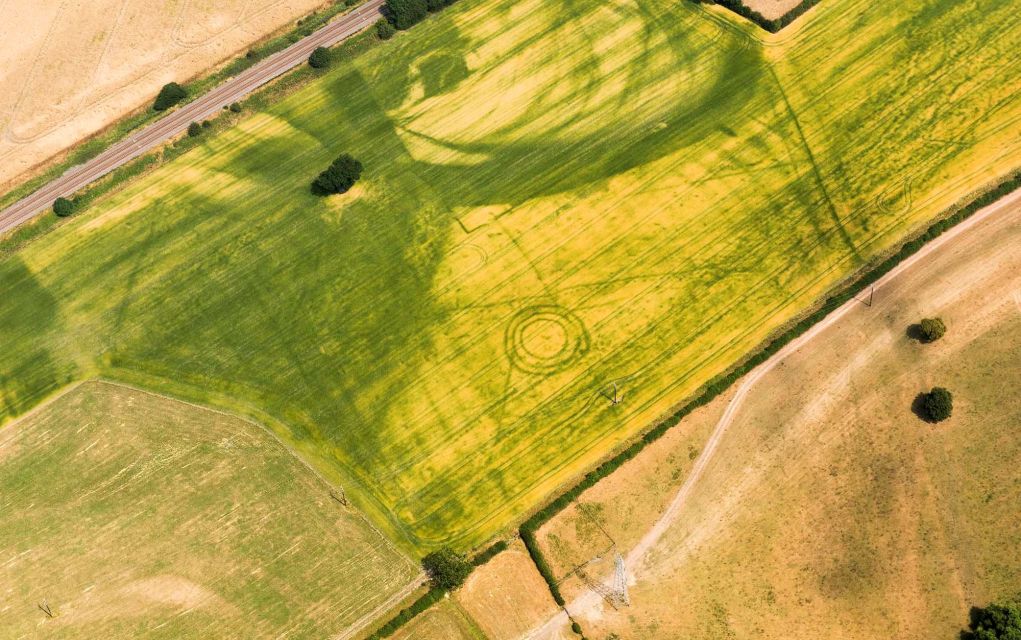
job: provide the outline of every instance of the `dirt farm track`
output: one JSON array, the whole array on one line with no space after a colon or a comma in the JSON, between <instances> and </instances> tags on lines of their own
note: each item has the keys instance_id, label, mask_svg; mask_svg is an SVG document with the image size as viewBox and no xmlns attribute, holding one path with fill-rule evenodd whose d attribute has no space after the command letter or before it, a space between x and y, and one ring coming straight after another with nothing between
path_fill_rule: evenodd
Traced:
<instances>
[{"instance_id":1,"label":"dirt farm track","mask_svg":"<svg viewBox=\"0 0 1021 640\"><path fill-rule=\"evenodd\" d=\"M8 189L13 181L29 170L151 100L158 88L170 80L184 81L246 49L249 45L324 4L323 0L181 0L152 3L141 0L0 0L0 95L0 190Z\"/></svg>"}]
</instances>

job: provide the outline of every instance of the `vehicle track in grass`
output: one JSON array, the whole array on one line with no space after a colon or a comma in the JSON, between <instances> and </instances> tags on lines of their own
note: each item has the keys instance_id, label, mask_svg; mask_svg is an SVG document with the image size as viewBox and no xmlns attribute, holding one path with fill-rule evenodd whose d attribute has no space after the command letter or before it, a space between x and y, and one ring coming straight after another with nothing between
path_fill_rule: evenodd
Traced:
<instances>
[{"instance_id":1,"label":"vehicle track in grass","mask_svg":"<svg viewBox=\"0 0 1021 640\"><path fill-rule=\"evenodd\" d=\"M860 308L873 293L935 252L953 244L970 230L1004 211L1021 204L1021 189L986 207L931 241L833 312L800 336L794 339L745 377L714 428L693 468L661 516L653 526L625 556L625 563L629 572L629 583L634 581L634 570L644 559L678 517L690 494L714 456L717 447L743 405L744 401L758 382L775 367L855 309ZM558 614L523 637L531 639L547 638L556 630L569 623L571 616L577 616L600 605L601 595L589 590L565 606ZM603 577L603 584L610 588L613 576ZM1015 300L1021 309L1021 293L1015 293Z\"/></svg>"}]
</instances>

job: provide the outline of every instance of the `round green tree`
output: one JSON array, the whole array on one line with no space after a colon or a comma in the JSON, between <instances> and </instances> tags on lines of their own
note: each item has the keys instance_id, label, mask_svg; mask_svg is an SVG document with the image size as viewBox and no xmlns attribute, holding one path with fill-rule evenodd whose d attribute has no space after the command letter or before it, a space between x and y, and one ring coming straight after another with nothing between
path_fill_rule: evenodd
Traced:
<instances>
[{"instance_id":1,"label":"round green tree","mask_svg":"<svg viewBox=\"0 0 1021 640\"><path fill-rule=\"evenodd\" d=\"M385 19L380 19L376 24L376 31L377 37L381 40L388 40L396 33L396 29L391 22Z\"/></svg>"},{"instance_id":2,"label":"round green tree","mask_svg":"<svg viewBox=\"0 0 1021 640\"><path fill-rule=\"evenodd\" d=\"M185 89L175 82L171 82L163 86L155 99L153 107L155 111L160 111L165 110L178 103L187 96Z\"/></svg>"},{"instance_id":3,"label":"round green tree","mask_svg":"<svg viewBox=\"0 0 1021 640\"><path fill-rule=\"evenodd\" d=\"M1016 640L1021 639L1021 607L1014 605L1006 605L992 604L985 608L972 608L970 629L961 634L962 640Z\"/></svg>"},{"instance_id":4,"label":"round green tree","mask_svg":"<svg viewBox=\"0 0 1021 640\"><path fill-rule=\"evenodd\" d=\"M384 9L384 13L388 19L397 29L402 30L409 28L426 17L428 13L428 7L427 0L387 0Z\"/></svg>"},{"instance_id":5,"label":"round green tree","mask_svg":"<svg viewBox=\"0 0 1021 640\"><path fill-rule=\"evenodd\" d=\"M348 154L342 154L324 171L313 181L313 191L319 194L324 195L344 193L349 190L360 177L363 168L360 162Z\"/></svg>"},{"instance_id":6,"label":"round green tree","mask_svg":"<svg viewBox=\"0 0 1021 640\"><path fill-rule=\"evenodd\" d=\"M943 337L946 331L946 327L943 321L938 318L926 318L921 320L920 325L921 334L925 342L933 342Z\"/></svg>"},{"instance_id":7,"label":"round green tree","mask_svg":"<svg viewBox=\"0 0 1021 640\"><path fill-rule=\"evenodd\" d=\"M196 122L191 122L187 128L187 132L188 136L193 137L199 136L202 132L202 128L200 124Z\"/></svg>"},{"instance_id":8,"label":"round green tree","mask_svg":"<svg viewBox=\"0 0 1021 640\"><path fill-rule=\"evenodd\" d=\"M313 51L308 60L309 65L314 68L319 69L329 67L331 60L330 49L320 46Z\"/></svg>"},{"instance_id":9,"label":"round green tree","mask_svg":"<svg viewBox=\"0 0 1021 640\"><path fill-rule=\"evenodd\" d=\"M59 217L65 217L71 215L74 209L74 205L72 201L63 197L59 197L54 201L53 208L54 213Z\"/></svg>"},{"instance_id":10,"label":"round green tree","mask_svg":"<svg viewBox=\"0 0 1021 640\"><path fill-rule=\"evenodd\" d=\"M425 556L422 561L422 565L435 587L449 591L459 587L467 578L472 570L472 564L465 555L456 552L449 548L444 547Z\"/></svg>"},{"instance_id":11,"label":"round green tree","mask_svg":"<svg viewBox=\"0 0 1021 640\"><path fill-rule=\"evenodd\" d=\"M926 394L924 401L924 409L927 416L934 422L939 422L947 419L952 415L953 404L952 395L947 389L940 387L936 387Z\"/></svg>"}]
</instances>

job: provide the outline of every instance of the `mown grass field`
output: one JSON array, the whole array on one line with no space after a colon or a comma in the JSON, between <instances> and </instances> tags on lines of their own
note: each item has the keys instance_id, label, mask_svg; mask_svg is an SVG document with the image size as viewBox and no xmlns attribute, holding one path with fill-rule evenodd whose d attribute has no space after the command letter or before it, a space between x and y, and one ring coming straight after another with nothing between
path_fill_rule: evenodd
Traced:
<instances>
[{"instance_id":1,"label":"mown grass field","mask_svg":"<svg viewBox=\"0 0 1021 640\"><path fill-rule=\"evenodd\" d=\"M125 189L79 220L0 263L2 414L21 413L66 380L98 372L258 416L326 473L345 484L354 500L408 549L481 543L733 362L859 266L975 188L1021 163L1018 137L1021 15L1003 2L829 0L777 38L692 3L643 0L544 2L537 0L464 0L408 33L330 71L324 78ZM309 194L308 181L342 151L354 154L367 167L362 182L346 196L322 200ZM625 400L614 407L603 395L615 382Z\"/></svg>"},{"instance_id":2,"label":"mown grass field","mask_svg":"<svg viewBox=\"0 0 1021 640\"><path fill-rule=\"evenodd\" d=\"M411 581L419 570L366 521L330 497L331 490L268 433L244 421L163 398L109 384L90 381L0 433L0 584L3 588L0 622L5 637L97 638L328 637L341 633ZM52 619L37 607L48 603Z\"/></svg>"}]
</instances>

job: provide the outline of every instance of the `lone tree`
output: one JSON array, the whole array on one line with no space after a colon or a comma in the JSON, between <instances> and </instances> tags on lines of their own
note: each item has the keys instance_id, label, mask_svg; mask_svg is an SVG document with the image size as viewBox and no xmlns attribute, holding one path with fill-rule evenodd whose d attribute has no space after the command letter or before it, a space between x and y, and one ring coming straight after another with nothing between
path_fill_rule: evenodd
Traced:
<instances>
[{"instance_id":1,"label":"lone tree","mask_svg":"<svg viewBox=\"0 0 1021 640\"><path fill-rule=\"evenodd\" d=\"M187 134L191 137L195 137L199 136L202 132L202 126L198 123L193 121L189 125L187 129Z\"/></svg>"},{"instance_id":2,"label":"lone tree","mask_svg":"<svg viewBox=\"0 0 1021 640\"><path fill-rule=\"evenodd\" d=\"M402 30L409 28L426 17L428 13L428 5L426 0L386 0L384 12L387 18L397 29Z\"/></svg>"},{"instance_id":3,"label":"lone tree","mask_svg":"<svg viewBox=\"0 0 1021 640\"><path fill-rule=\"evenodd\" d=\"M924 409L926 414L932 421L937 422L945 420L951 416L953 407L952 395L947 389L940 387L935 387L930 392L925 395L924 404Z\"/></svg>"},{"instance_id":4,"label":"lone tree","mask_svg":"<svg viewBox=\"0 0 1021 640\"><path fill-rule=\"evenodd\" d=\"M313 51L308 60L309 65L314 68L319 69L328 67L331 62L331 56L330 51L326 47L320 46Z\"/></svg>"},{"instance_id":5,"label":"lone tree","mask_svg":"<svg viewBox=\"0 0 1021 640\"><path fill-rule=\"evenodd\" d=\"M473 568L471 563L465 555L457 553L450 548L444 547L425 556L422 561L422 565L435 587L449 591L459 587L467 579Z\"/></svg>"},{"instance_id":6,"label":"lone tree","mask_svg":"<svg viewBox=\"0 0 1021 640\"><path fill-rule=\"evenodd\" d=\"M74 209L74 203L69 199L62 197L58 197L53 204L53 212L59 217L65 217L71 215Z\"/></svg>"},{"instance_id":7,"label":"lone tree","mask_svg":"<svg viewBox=\"0 0 1021 640\"><path fill-rule=\"evenodd\" d=\"M1006 605L992 604L985 608L972 608L971 615L970 630L961 634L962 640L1021 640L1021 607L1014 605Z\"/></svg>"},{"instance_id":8,"label":"lone tree","mask_svg":"<svg viewBox=\"0 0 1021 640\"><path fill-rule=\"evenodd\" d=\"M313 181L312 186L314 192L321 195L339 194L347 192L361 176L363 167L360 162L348 154L342 154L324 171Z\"/></svg>"},{"instance_id":9,"label":"lone tree","mask_svg":"<svg viewBox=\"0 0 1021 640\"><path fill-rule=\"evenodd\" d=\"M943 321L938 318L928 318L922 319L919 325L922 337L926 343L930 343L942 338L946 331L946 327Z\"/></svg>"},{"instance_id":10,"label":"lone tree","mask_svg":"<svg viewBox=\"0 0 1021 640\"><path fill-rule=\"evenodd\" d=\"M188 95L185 89L175 82L171 82L163 86L154 101L153 108L157 111L163 111L178 103Z\"/></svg>"}]
</instances>

